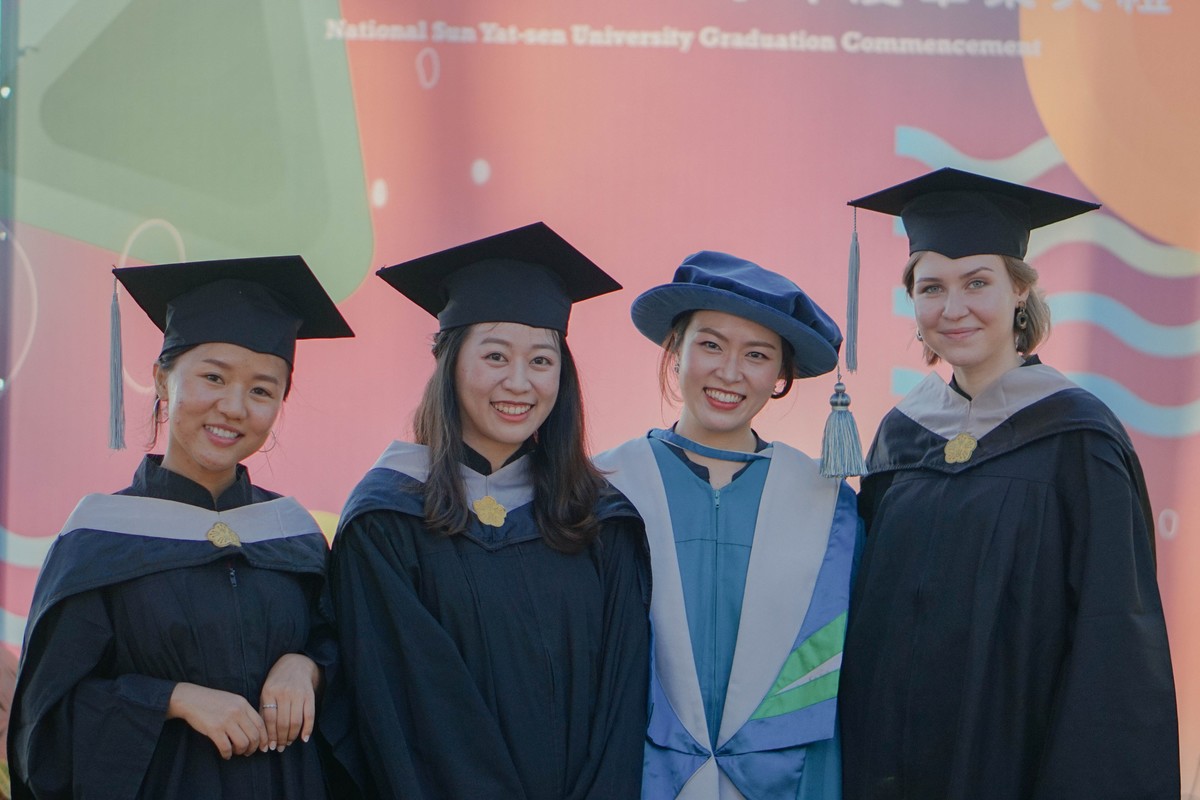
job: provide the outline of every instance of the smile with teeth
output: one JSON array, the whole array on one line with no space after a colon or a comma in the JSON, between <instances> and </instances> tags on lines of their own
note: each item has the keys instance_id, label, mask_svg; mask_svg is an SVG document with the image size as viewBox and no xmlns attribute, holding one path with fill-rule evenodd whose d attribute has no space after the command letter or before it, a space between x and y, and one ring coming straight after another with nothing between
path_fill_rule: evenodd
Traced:
<instances>
[{"instance_id":1,"label":"smile with teeth","mask_svg":"<svg viewBox=\"0 0 1200 800\"><path fill-rule=\"evenodd\" d=\"M533 404L525 403L517 403L493 402L492 405L496 410L502 414L510 416L519 416L524 414L531 410Z\"/></svg>"},{"instance_id":2,"label":"smile with teeth","mask_svg":"<svg viewBox=\"0 0 1200 800\"><path fill-rule=\"evenodd\" d=\"M223 439L232 440L238 438L241 434L234 431L209 425L205 425L205 430L217 437Z\"/></svg>"},{"instance_id":3,"label":"smile with teeth","mask_svg":"<svg viewBox=\"0 0 1200 800\"><path fill-rule=\"evenodd\" d=\"M726 404L733 404L741 402L744 398L744 395L710 388L705 388L704 391L707 396L718 402Z\"/></svg>"}]
</instances>

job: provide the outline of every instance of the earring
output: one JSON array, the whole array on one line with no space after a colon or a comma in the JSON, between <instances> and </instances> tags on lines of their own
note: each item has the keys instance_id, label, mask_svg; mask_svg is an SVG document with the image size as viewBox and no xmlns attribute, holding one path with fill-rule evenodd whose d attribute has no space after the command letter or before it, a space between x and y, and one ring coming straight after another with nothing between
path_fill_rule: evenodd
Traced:
<instances>
[{"instance_id":1,"label":"earring","mask_svg":"<svg viewBox=\"0 0 1200 800\"><path fill-rule=\"evenodd\" d=\"M272 429L270 432L270 446L262 448L259 452L268 453L274 449L277 445L277 438L274 430Z\"/></svg>"},{"instance_id":2,"label":"earring","mask_svg":"<svg viewBox=\"0 0 1200 800\"><path fill-rule=\"evenodd\" d=\"M673 371L677 374L679 374L680 370L680 366L678 362L674 362L676 363L673 366Z\"/></svg>"},{"instance_id":3,"label":"earring","mask_svg":"<svg viewBox=\"0 0 1200 800\"><path fill-rule=\"evenodd\" d=\"M1026 330L1029 322L1029 317L1025 307L1025 303L1021 302L1017 307L1014 318L1016 327L1020 330Z\"/></svg>"},{"instance_id":4,"label":"earring","mask_svg":"<svg viewBox=\"0 0 1200 800\"><path fill-rule=\"evenodd\" d=\"M923 336L920 330L918 328L916 331L915 337L917 341L923 342Z\"/></svg>"}]
</instances>

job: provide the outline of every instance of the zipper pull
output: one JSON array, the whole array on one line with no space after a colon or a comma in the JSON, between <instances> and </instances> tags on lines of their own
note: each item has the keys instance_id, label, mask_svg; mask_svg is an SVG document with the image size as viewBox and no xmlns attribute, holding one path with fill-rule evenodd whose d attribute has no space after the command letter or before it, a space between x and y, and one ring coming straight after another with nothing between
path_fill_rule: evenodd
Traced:
<instances>
[{"instance_id":1,"label":"zipper pull","mask_svg":"<svg viewBox=\"0 0 1200 800\"><path fill-rule=\"evenodd\" d=\"M229 577L232 587L236 588L238 586L235 567L231 566L228 569Z\"/></svg>"}]
</instances>

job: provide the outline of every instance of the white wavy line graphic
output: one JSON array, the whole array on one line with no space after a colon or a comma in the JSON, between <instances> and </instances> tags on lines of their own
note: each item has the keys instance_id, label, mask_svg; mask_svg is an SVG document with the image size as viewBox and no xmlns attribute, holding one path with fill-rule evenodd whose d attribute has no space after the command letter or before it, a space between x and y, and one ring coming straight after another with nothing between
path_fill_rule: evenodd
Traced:
<instances>
[{"instance_id":1,"label":"white wavy line graphic","mask_svg":"<svg viewBox=\"0 0 1200 800\"><path fill-rule=\"evenodd\" d=\"M897 125L895 136L895 154L919 160L931 169L950 167L986 174L990 176L1018 183L1028 183L1055 167L1064 163L1063 156L1051 138L1046 137L1033 143L1014 155L998 159L981 159L966 155L935 134L919 128Z\"/></svg>"},{"instance_id":2,"label":"white wavy line graphic","mask_svg":"<svg viewBox=\"0 0 1200 800\"><path fill-rule=\"evenodd\" d=\"M1032 232L1026 260L1031 261L1056 246L1069 243L1084 242L1103 247L1133 269L1150 276L1166 278L1188 278L1200 275L1200 253L1151 241L1126 223L1116 218L1099 213L1078 216Z\"/></svg>"},{"instance_id":3,"label":"white wavy line graphic","mask_svg":"<svg viewBox=\"0 0 1200 800\"><path fill-rule=\"evenodd\" d=\"M1034 231L1031 235L1028 261L1059 245L1074 242L1084 242L1104 247L1136 271L1157 277L1180 278L1200 275L1200 253L1151 241L1125 222L1105 214L1086 214ZM933 133L915 127L897 126L895 136L895 154L918 160L930 168L948 166L982 173L1005 180L1028 184L1049 170L1064 163L1061 153L1049 136L1037 141L1012 156L998 159L981 159L966 155ZM893 229L903 236L903 227L897 219Z\"/></svg>"},{"instance_id":4,"label":"white wavy line graphic","mask_svg":"<svg viewBox=\"0 0 1200 800\"><path fill-rule=\"evenodd\" d=\"M40 537L26 537L0 527L0 559L9 565L26 568L40 569L47 553L56 536Z\"/></svg>"},{"instance_id":5,"label":"white wavy line graphic","mask_svg":"<svg viewBox=\"0 0 1200 800\"><path fill-rule=\"evenodd\" d=\"M27 620L25 617L15 614L0 608L0 638L5 643L20 648L23 643L24 632Z\"/></svg>"},{"instance_id":6,"label":"white wavy line graphic","mask_svg":"<svg viewBox=\"0 0 1200 800\"><path fill-rule=\"evenodd\" d=\"M1200 354L1200 321L1175 326L1152 323L1112 297L1092 292L1062 292L1048 295L1047 300L1051 310L1053 324L1082 323L1094 325L1105 330L1128 346L1148 355L1165 358L1188 358ZM913 318L912 304L902 286L893 290L892 310L894 315L906 319Z\"/></svg>"}]
</instances>

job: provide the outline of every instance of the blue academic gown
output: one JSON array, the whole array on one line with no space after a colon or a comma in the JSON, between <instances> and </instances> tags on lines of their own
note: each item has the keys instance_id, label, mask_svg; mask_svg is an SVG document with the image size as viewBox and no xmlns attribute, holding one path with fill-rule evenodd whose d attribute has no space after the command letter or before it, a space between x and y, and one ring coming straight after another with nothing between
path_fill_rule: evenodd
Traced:
<instances>
[{"instance_id":1,"label":"blue academic gown","mask_svg":"<svg viewBox=\"0 0 1200 800\"><path fill-rule=\"evenodd\" d=\"M817 464L799 451L778 443L769 447L728 485L716 491L661 441L641 437L598 457L597 462L644 516L651 545L655 591L650 608L654 638L650 716L645 753L643 798L827 798L840 796L839 764L835 734L837 692L852 564L858 527L854 494L843 482L820 477Z\"/></svg>"}]
</instances>

